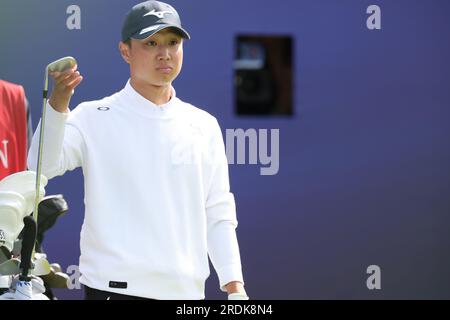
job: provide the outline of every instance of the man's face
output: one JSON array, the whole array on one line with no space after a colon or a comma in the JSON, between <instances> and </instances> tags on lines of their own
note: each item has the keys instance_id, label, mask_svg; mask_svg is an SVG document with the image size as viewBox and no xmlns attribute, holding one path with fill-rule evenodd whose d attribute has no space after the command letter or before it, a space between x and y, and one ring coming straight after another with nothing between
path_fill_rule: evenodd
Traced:
<instances>
[{"instance_id":1,"label":"man's face","mask_svg":"<svg viewBox=\"0 0 450 320\"><path fill-rule=\"evenodd\" d=\"M171 84L173 80L177 77L181 70L183 59L183 38L169 29L165 29L144 40L131 39L131 47L121 42L120 49L122 55L126 62L130 64L130 69L131 79L142 84L157 86L166 86Z\"/></svg>"}]
</instances>

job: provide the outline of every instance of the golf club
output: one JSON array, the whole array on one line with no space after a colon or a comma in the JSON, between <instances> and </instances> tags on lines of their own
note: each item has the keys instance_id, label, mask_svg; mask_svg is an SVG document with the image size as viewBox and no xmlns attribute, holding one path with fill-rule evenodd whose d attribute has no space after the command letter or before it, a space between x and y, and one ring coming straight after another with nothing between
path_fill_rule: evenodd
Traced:
<instances>
[{"instance_id":1,"label":"golf club","mask_svg":"<svg viewBox=\"0 0 450 320\"><path fill-rule=\"evenodd\" d=\"M39 139L38 150L36 174L36 196L33 215L36 221L38 221L38 210L40 199L40 195L39 193L41 180L42 162L42 152L43 148L44 136L45 121L47 101L48 87L48 76L50 72L62 72L74 67L77 63L73 57L68 56L55 61L46 66L45 73L43 96L43 105L41 119L41 123ZM35 252L35 247L33 247L32 259L34 258Z\"/></svg>"},{"instance_id":2,"label":"golf club","mask_svg":"<svg viewBox=\"0 0 450 320\"><path fill-rule=\"evenodd\" d=\"M25 225L21 251L21 259L20 268L22 272L19 279L22 281L30 281L31 279L29 276L29 271L32 267L31 257L36 237L37 229L37 224L32 216L26 216L23 220Z\"/></svg>"}]
</instances>

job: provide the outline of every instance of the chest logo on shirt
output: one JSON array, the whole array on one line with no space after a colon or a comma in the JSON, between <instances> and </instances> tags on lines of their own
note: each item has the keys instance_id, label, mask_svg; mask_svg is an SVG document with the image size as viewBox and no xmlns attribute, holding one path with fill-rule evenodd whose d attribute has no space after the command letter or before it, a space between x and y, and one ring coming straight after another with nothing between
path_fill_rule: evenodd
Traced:
<instances>
[{"instance_id":1,"label":"chest logo on shirt","mask_svg":"<svg viewBox=\"0 0 450 320\"><path fill-rule=\"evenodd\" d=\"M108 107L98 107L97 110L102 111L108 111L111 109Z\"/></svg>"}]
</instances>

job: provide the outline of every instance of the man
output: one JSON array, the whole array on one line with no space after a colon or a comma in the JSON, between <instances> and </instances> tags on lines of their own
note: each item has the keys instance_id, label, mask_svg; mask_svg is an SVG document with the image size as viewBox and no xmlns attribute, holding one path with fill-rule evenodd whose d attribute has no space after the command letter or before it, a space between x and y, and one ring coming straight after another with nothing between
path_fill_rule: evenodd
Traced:
<instances>
[{"instance_id":1,"label":"man","mask_svg":"<svg viewBox=\"0 0 450 320\"><path fill-rule=\"evenodd\" d=\"M18 172L26 170L26 164L28 147L32 132L31 125L31 115L29 111L28 104L23 87L6 81L0 80L0 180L9 175Z\"/></svg>"},{"instance_id":2,"label":"man","mask_svg":"<svg viewBox=\"0 0 450 320\"><path fill-rule=\"evenodd\" d=\"M125 18L119 50L123 58L130 66L130 79L122 91L98 101L82 103L71 113L68 108L71 95L83 78L75 68L66 72L53 74L55 82L47 112L42 172L50 178L82 166L85 182L85 219L81 233L80 280L85 286L87 299L204 299L204 283L209 275L208 254L218 274L221 289L227 292L230 299L247 299L244 287L238 243L235 231L237 224L234 198L229 189L228 167L222 135L216 119L207 113L177 98L172 82L180 72L183 59L183 40L191 37L181 26L179 15L171 5L156 1L147 1L134 6ZM34 136L29 161L30 168L36 167L38 135Z\"/></svg>"}]
</instances>

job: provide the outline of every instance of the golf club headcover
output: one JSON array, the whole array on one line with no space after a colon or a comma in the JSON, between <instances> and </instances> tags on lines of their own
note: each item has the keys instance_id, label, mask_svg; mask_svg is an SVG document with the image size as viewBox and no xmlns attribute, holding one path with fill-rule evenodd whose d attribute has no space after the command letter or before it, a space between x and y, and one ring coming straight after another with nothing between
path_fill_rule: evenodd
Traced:
<instances>
[{"instance_id":1,"label":"golf club headcover","mask_svg":"<svg viewBox=\"0 0 450 320\"><path fill-rule=\"evenodd\" d=\"M38 226L37 239L36 252L42 252L41 245L44 239L45 232L52 228L55 224L58 218L63 215L69 210L68 205L63 196L59 194L60 195L53 195L45 197L39 204L39 212L37 224Z\"/></svg>"},{"instance_id":2,"label":"golf club headcover","mask_svg":"<svg viewBox=\"0 0 450 320\"><path fill-rule=\"evenodd\" d=\"M36 239L37 229L36 222L32 216L26 216L23 220L25 225L24 230L22 243L20 268L22 272L20 280L26 281L30 281L29 274L28 272L32 265L31 257Z\"/></svg>"},{"instance_id":3,"label":"golf club headcover","mask_svg":"<svg viewBox=\"0 0 450 320\"><path fill-rule=\"evenodd\" d=\"M228 295L228 300L249 300L249 296L248 298L247 294L243 293L232 293Z\"/></svg>"},{"instance_id":4,"label":"golf club headcover","mask_svg":"<svg viewBox=\"0 0 450 320\"><path fill-rule=\"evenodd\" d=\"M1 291L9 291L6 289L9 289L11 281L11 277L9 276L0 276L0 294L5 293Z\"/></svg>"},{"instance_id":5,"label":"golf club headcover","mask_svg":"<svg viewBox=\"0 0 450 320\"><path fill-rule=\"evenodd\" d=\"M12 280L11 285L8 291L0 296L0 300L49 300L49 298L44 294L45 290L42 279L38 277L32 276L29 281L24 281L17 277Z\"/></svg>"},{"instance_id":6,"label":"golf club headcover","mask_svg":"<svg viewBox=\"0 0 450 320\"><path fill-rule=\"evenodd\" d=\"M18 281L15 285L15 290L11 290L7 292L0 296L0 300L32 300L33 298L32 289L32 285L31 281Z\"/></svg>"},{"instance_id":7,"label":"golf club headcover","mask_svg":"<svg viewBox=\"0 0 450 320\"><path fill-rule=\"evenodd\" d=\"M6 247L2 246L0 246L0 264L8 260L12 257L12 254L13 250L10 252ZM13 248L14 250L14 247Z\"/></svg>"},{"instance_id":8,"label":"golf club headcover","mask_svg":"<svg viewBox=\"0 0 450 320\"><path fill-rule=\"evenodd\" d=\"M15 192L21 195L25 198L26 202L26 207L22 215L19 220L22 222L23 217L30 215L34 209L36 198L36 172L32 171L22 171L7 176L0 181L0 191L6 191ZM40 178L39 195L40 199L45 196L45 186L47 185L48 179L42 174Z\"/></svg>"},{"instance_id":9,"label":"golf club headcover","mask_svg":"<svg viewBox=\"0 0 450 320\"><path fill-rule=\"evenodd\" d=\"M2 253L2 256L8 257L9 253L12 251L15 239L16 239L23 227L23 223L22 218L26 210L26 200L21 194L11 191L0 191L0 245Z\"/></svg>"}]
</instances>

